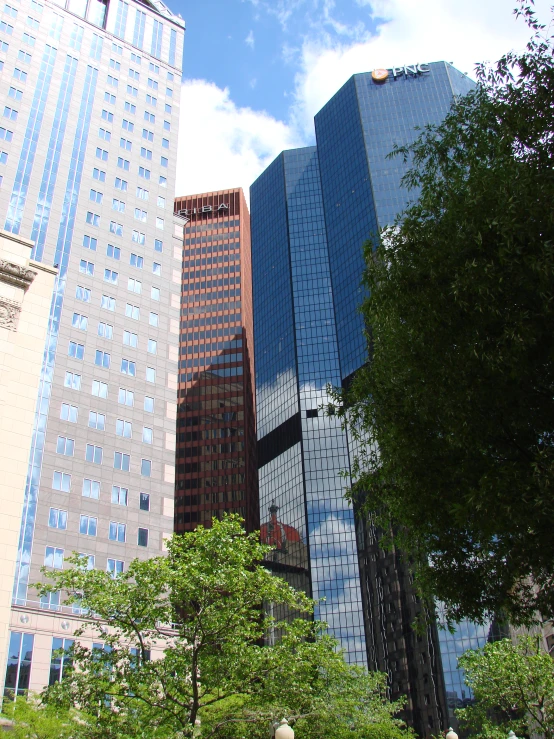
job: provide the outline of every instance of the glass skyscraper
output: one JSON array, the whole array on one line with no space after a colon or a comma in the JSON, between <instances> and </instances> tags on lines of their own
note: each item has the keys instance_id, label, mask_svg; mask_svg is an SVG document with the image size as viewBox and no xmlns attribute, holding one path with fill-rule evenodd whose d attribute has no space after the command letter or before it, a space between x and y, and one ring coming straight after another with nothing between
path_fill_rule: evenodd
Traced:
<instances>
[{"instance_id":1,"label":"glass skyscraper","mask_svg":"<svg viewBox=\"0 0 554 739\"><path fill-rule=\"evenodd\" d=\"M385 225L390 224L413 196L400 185L406 168L401 158L386 158L394 145L410 143L417 134L415 127L442 121L456 97L469 91L474 83L445 62L353 75L315 117L317 147L283 152L251 186L251 199L254 325L261 535L275 546L272 568L322 601L315 616L326 621L346 651L347 658L387 672L392 697L409 696L405 717L421 735L434 735L448 724L447 699L465 701L454 659L466 641L439 635L432 616L426 633L415 633L413 623L421 610L407 567L398 552L383 552L373 523L357 519L343 497L347 481L338 472L348 469L355 450L335 418L321 412L327 401L327 384L341 386L366 361L367 351L359 307L362 301L363 243ZM487 630L471 628L476 643L486 637Z\"/></svg>"},{"instance_id":2,"label":"glass skyscraper","mask_svg":"<svg viewBox=\"0 0 554 739\"><path fill-rule=\"evenodd\" d=\"M61 670L51 672L52 653L78 626L79 610L64 607L57 592L39 601L31 584L41 579L40 566L59 568L72 551L81 553L89 565L117 575L133 557L148 557L164 551L164 539L173 532L174 460L183 220L173 215L184 23L159 0L16 0L3 6L0 28L1 111L0 202L4 230L34 242L32 258L59 269L52 297L24 502L15 578L6 690L39 689Z\"/></svg>"}]
</instances>

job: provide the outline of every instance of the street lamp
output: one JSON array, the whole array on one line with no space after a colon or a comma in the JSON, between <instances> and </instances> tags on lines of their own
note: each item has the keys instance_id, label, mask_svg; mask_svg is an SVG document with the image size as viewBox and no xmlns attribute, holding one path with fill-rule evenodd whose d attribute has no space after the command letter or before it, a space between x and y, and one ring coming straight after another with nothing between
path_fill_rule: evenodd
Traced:
<instances>
[{"instance_id":1,"label":"street lamp","mask_svg":"<svg viewBox=\"0 0 554 739\"><path fill-rule=\"evenodd\" d=\"M445 739L458 739L458 734L450 727L447 733L446 734Z\"/></svg>"},{"instance_id":2,"label":"street lamp","mask_svg":"<svg viewBox=\"0 0 554 739\"><path fill-rule=\"evenodd\" d=\"M294 731L289 725L287 720L284 717L275 731L275 739L294 739Z\"/></svg>"}]
</instances>

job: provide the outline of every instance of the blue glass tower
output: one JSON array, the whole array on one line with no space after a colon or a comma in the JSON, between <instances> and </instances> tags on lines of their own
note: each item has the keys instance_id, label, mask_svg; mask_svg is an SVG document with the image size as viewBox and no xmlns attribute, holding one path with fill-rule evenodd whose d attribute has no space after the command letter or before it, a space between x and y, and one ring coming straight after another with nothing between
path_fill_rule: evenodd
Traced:
<instances>
[{"instance_id":1,"label":"blue glass tower","mask_svg":"<svg viewBox=\"0 0 554 739\"><path fill-rule=\"evenodd\" d=\"M401 158L387 158L394 146L408 144L417 136L417 128L443 120L455 98L468 92L475 84L446 62L353 75L315 117L317 147L283 152L251 186L251 199L254 320L260 495L260 514L263 538L275 546L273 568L317 598L327 597L315 616L327 622L346 650L348 658L387 672L392 697L408 695L405 717L421 736L436 734L450 722L449 709L468 699L455 659L467 646L464 640L438 633L432 617L426 634L416 634L411 625L422 610L399 552L384 552L379 545L379 534L369 521L356 520L343 499L345 482L338 472L349 468L353 447L335 419L321 412L327 401L326 385L342 385L366 362L367 351L359 307L362 301L363 243L396 218L413 196L400 183L406 167ZM488 630L463 626L460 633L471 632L472 644L484 641Z\"/></svg>"}]
</instances>

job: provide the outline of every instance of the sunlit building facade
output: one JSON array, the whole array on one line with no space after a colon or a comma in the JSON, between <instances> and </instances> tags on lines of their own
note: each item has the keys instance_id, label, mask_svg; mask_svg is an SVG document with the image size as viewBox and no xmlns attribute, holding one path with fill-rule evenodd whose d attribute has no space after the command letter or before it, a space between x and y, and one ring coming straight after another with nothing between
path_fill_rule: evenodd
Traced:
<instances>
[{"instance_id":1,"label":"sunlit building facade","mask_svg":"<svg viewBox=\"0 0 554 739\"><path fill-rule=\"evenodd\" d=\"M61 674L54 649L69 643L79 622L79 609L66 607L59 592L40 599L32 585L42 579L40 567L61 568L72 551L82 554L88 565L118 575L133 558L159 555L173 529L176 397L178 377L180 277L183 221L173 215L184 23L159 0L23 0L3 5L0 27L1 154L0 159L0 212L4 231L32 242L31 261L47 266L57 274L49 300L47 337L42 356L17 555L5 692L37 691Z\"/></svg>"}]
</instances>

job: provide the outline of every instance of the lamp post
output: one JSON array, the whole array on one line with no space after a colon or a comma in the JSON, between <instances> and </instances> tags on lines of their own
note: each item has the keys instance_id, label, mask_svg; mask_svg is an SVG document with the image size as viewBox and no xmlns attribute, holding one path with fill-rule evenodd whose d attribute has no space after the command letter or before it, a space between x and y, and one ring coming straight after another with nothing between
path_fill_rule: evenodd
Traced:
<instances>
[{"instance_id":1,"label":"lamp post","mask_svg":"<svg viewBox=\"0 0 554 739\"><path fill-rule=\"evenodd\" d=\"M446 734L445 739L458 739L458 734L450 727L447 733Z\"/></svg>"},{"instance_id":2,"label":"lamp post","mask_svg":"<svg viewBox=\"0 0 554 739\"><path fill-rule=\"evenodd\" d=\"M294 731L289 725L287 720L284 717L279 724L275 731L275 739L294 739Z\"/></svg>"}]
</instances>

